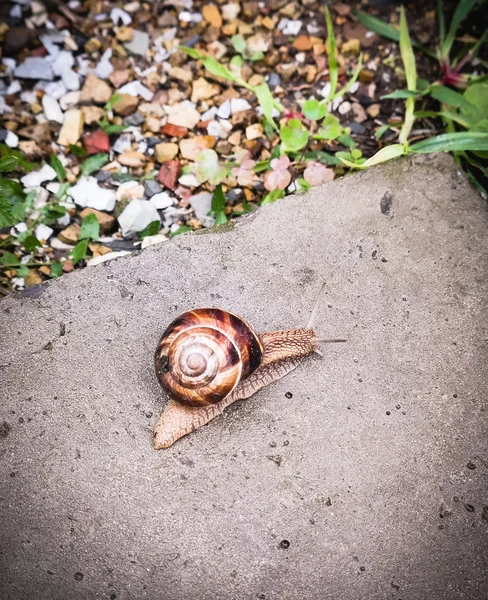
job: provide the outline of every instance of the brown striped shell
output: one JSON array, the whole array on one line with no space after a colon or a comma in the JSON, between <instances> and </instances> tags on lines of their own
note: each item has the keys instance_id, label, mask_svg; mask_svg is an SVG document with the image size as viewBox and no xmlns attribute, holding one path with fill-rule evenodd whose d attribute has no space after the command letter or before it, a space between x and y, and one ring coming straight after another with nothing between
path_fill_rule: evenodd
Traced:
<instances>
[{"instance_id":1,"label":"brown striped shell","mask_svg":"<svg viewBox=\"0 0 488 600\"><path fill-rule=\"evenodd\" d=\"M155 353L155 366L158 379L164 390L175 400L185 405L198 407L216 404L231 393L241 380L249 376L261 363L264 351L262 343L258 336L247 322L234 314L215 308L201 308L186 312L174 320L163 333Z\"/></svg>"}]
</instances>

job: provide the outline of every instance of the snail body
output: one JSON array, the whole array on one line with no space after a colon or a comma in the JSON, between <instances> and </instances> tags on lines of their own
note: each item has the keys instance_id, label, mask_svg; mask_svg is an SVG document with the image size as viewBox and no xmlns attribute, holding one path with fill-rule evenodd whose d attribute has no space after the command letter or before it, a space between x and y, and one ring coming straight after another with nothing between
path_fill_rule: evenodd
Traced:
<instances>
[{"instance_id":1,"label":"snail body","mask_svg":"<svg viewBox=\"0 0 488 600\"><path fill-rule=\"evenodd\" d=\"M155 369L159 383L171 398L170 402L154 428L154 445L156 449L167 448L180 438L209 422L235 401L247 399L260 389L282 377L298 366L304 358L314 352L320 353L317 347L319 343L346 340L325 340L316 337L311 327L316 310L316 305L307 328L274 331L257 334L245 320L233 314L218 308L199 308L184 313L175 319L163 333L155 353Z\"/></svg>"}]
</instances>

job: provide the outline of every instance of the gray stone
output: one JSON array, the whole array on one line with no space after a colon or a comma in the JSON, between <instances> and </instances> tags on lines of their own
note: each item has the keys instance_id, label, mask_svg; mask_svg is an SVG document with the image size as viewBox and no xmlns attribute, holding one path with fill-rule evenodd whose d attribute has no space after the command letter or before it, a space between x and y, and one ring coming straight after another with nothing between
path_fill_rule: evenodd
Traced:
<instances>
[{"instance_id":1,"label":"gray stone","mask_svg":"<svg viewBox=\"0 0 488 600\"><path fill-rule=\"evenodd\" d=\"M15 68L14 75L20 78L35 79L52 80L54 76L51 66L46 59L39 57L27 57L22 64L21 64Z\"/></svg>"},{"instance_id":2,"label":"gray stone","mask_svg":"<svg viewBox=\"0 0 488 600\"><path fill-rule=\"evenodd\" d=\"M138 30L133 30L133 37L131 41L124 44L125 48L132 54L136 55L145 56L146 53L149 47L149 37L148 33Z\"/></svg>"},{"instance_id":3,"label":"gray stone","mask_svg":"<svg viewBox=\"0 0 488 600\"><path fill-rule=\"evenodd\" d=\"M161 192L162 192L163 189L160 183L155 180L145 180L143 183L145 191L146 196L149 198Z\"/></svg>"},{"instance_id":4,"label":"gray stone","mask_svg":"<svg viewBox=\"0 0 488 600\"><path fill-rule=\"evenodd\" d=\"M173 241L33 287L0 302L2 401L0 405L0 497L2 598L48 600L101 598L165 600L296 600L390 600L484 600L488 595L486 393L487 214L485 201L471 188L448 155L393 162L274 203L245 218L227 233L177 236ZM324 336L347 336L348 344L324 346L324 357L310 356L294 371L163 452L152 450L152 428L166 402L154 375L153 354L161 333L173 318L190 307L216 305L242 315L260 331L303 326L323 280L327 291L317 316L316 331Z\"/></svg>"}]
</instances>

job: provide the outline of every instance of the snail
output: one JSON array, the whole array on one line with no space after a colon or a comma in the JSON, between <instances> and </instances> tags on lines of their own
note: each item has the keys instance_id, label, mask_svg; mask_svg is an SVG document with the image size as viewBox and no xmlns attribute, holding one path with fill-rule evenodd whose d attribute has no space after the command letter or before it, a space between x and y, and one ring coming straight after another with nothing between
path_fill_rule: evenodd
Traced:
<instances>
[{"instance_id":1,"label":"snail","mask_svg":"<svg viewBox=\"0 0 488 600\"><path fill-rule=\"evenodd\" d=\"M345 339L325 339L316 337L312 328L320 297L320 292L307 325L301 329L273 331L257 334L244 319L219 308L199 308L186 312L175 319L163 333L155 353L155 368L159 383L171 398L167 407L154 428L154 449L168 448L180 438L194 431L222 413L225 408L237 400L247 399L260 389L279 379L297 367L305 357L314 352L322 355L317 346L322 343L345 342Z\"/></svg>"}]
</instances>

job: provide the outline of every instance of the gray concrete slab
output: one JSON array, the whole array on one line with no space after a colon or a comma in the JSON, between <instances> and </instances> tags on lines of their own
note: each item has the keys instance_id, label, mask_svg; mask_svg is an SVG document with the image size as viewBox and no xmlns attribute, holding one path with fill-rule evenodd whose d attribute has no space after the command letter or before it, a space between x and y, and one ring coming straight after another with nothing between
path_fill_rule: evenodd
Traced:
<instances>
[{"instance_id":1,"label":"gray concrete slab","mask_svg":"<svg viewBox=\"0 0 488 600\"><path fill-rule=\"evenodd\" d=\"M487 598L488 525L486 383L487 214L484 200L471 188L448 155L398 161L271 204L227 233L183 236L133 256L79 272L1 302L0 513L0 598L17 600L106 599L312 599L479 600ZM194 306L216 305L244 316L260 331L303 325L322 281L327 280L327 295L319 311L317 331L326 336L347 335L349 343L326 347L325 358L310 357L295 371L165 451L153 451L151 430L165 402L153 372L153 353L162 330L179 313Z\"/></svg>"}]
</instances>

